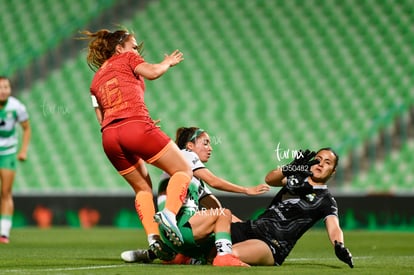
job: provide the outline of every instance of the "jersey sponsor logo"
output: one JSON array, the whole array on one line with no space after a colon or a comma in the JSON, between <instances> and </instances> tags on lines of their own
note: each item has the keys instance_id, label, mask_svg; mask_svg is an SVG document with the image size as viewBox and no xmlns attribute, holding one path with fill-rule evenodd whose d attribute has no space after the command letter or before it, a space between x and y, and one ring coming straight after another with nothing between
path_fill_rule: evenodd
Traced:
<instances>
[{"instance_id":1,"label":"jersey sponsor logo","mask_svg":"<svg viewBox=\"0 0 414 275\"><path fill-rule=\"evenodd\" d=\"M192 161L193 165L195 165L198 161L199 163L199 158L197 157L195 157Z\"/></svg>"},{"instance_id":2,"label":"jersey sponsor logo","mask_svg":"<svg viewBox=\"0 0 414 275\"><path fill-rule=\"evenodd\" d=\"M307 200L307 201L312 202L313 202L316 196L316 194L314 193L310 194L308 194L305 196Z\"/></svg>"},{"instance_id":3,"label":"jersey sponsor logo","mask_svg":"<svg viewBox=\"0 0 414 275\"><path fill-rule=\"evenodd\" d=\"M280 219L281 217L282 221L286 221L286 218L281 211L277 208L274 209L276 213L279 217Z\"/></svg>"}]
</instances>

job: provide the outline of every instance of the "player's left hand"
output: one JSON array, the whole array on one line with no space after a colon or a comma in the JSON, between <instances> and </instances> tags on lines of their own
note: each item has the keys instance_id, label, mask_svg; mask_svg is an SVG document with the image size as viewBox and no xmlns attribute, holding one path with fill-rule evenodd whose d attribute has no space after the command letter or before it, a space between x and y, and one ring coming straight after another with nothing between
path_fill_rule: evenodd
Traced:
<instances>
[{"instance_id":1,"label":"player's left hand","mask_svg":"<svg viewBox=\"0 0 414 275\"><path fill-rule=\"evenodd\" d=\"M342 242L339 242L335 240L335 253L338 259L339 259L349 265L350 269L354 267L353 262L352 255L349 250L350 249L346 248Z\"/></svg>"},{"instance_id":2,"label":"player's left hand","mask_svg":"<svg viewBox=\"0 0 414 275\"><path fill-rule=\"evenodd\" d=\"M288 178L290 176L295 175L299 175L303 177L305 177L312 176L312 172L310 170L311 166L312 166L319 163L319 160L313 159L316 154L316 152L315 151L311 151L308 149L304 151L303 150L299 150L293 161L287 165L283 166L282 167L282 172L284 176Z\"/></svg>"},{"instance_id":3,"label":"player's left hand","mask_svg":"<svg viewBox=\"0 0 414 275\"><path fill-rule=\"evenodd\" d=\"M259 185L251 187L246 188L246 194L249 195L257 195L265 193L269 191L270 190L270 186L266 184L259 184Z\"/></svg>"},{"instance_id":4,"label":"player's left hand","mask_svg":"<svg viewBox=\"0 0 414 275\"><path fill-rule=\"evenodd\" d=\"M178 50L174 50L170 55L166 54L164 56L164 61L168 62L170 65L170 67L172 67L178 64L184 60L183 53Z\"/></svg>"},{"instance_id":5,"label":"player's left hand","mask_svg":"<svg viewBox=\"0 0 414 275\"><path fill-rule=\"evenodd\" d=\"M20 161L25 161L27 158L27 154L24 152L19 152L17 156L17 159Z\"/></svg>"}]
</instances>

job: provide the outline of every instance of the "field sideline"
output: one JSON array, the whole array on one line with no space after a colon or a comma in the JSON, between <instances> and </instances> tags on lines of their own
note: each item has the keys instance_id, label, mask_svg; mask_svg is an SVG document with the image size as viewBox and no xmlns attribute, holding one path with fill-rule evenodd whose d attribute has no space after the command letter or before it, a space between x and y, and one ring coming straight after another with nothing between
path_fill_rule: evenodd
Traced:
<instances>
[{"instance_id":1,"label":"field sideline","mask_svg":"<svg viewBox=\"0 0 414 275\"><path fill-rule=\"evenodd\" d=\"M202 266L178 266L164 265L157 261L152 264L125 264L120 258L120 253L124 250L139 247L146 247L146 239L142 230L101 227L90 229L57 227L50 229L24 228L13 229L10 244L0 246L0 274L127 274L149 274L153 275L170 273L171 274L225 274L274 274L279 271L285 274L336 274L345 272L349 274L411 274L414 267L414 233L409 232L367 231L345 231L346 244L350 249L354 257L355 268L351 269L335 257L333 250L328 241L326 232L322 230L311 230L301 239L285 262L281 267L259 267L245 268Z\"/></svg>"}]
</instances>

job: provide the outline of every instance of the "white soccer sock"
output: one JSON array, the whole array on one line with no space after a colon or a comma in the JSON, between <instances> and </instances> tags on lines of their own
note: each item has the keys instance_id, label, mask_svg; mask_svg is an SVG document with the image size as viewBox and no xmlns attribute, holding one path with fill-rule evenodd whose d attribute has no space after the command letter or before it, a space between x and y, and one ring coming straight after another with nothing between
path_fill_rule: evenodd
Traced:
<instances>
[{"instance_id":1,"label":"white soccer sock","mask_svg":"<svg viewBox=\"0 0 414 275\"><path fill-rule=\"evenodd\" d=\"M2 216L0 220L0 235L3 236L9 237L10 236L10 232L12 227L12 216Z\"/></svg>"},{"instance_id":2,"label":"white soccer sock","mask_svg":"<svg viewBox=\"0 0 414 275\"><path fill-rule=\"evenodd\" d=\"M158 239L154 237L158 235L153 234L149 234L147 237L147 239L150 246L152 244Z\"/></svg>"},{"instance_id":3,"label":"white soccer sock","mask_svg":"<svg viewBox=\"0 0 414 275\"><path fill-rule=\"evenodd\" d=\"M217 251L217 254L220 255L231 254L232 252L232 242L227 239L217 239L215 242L216 247Z\"/></svg>"}]
</instances>

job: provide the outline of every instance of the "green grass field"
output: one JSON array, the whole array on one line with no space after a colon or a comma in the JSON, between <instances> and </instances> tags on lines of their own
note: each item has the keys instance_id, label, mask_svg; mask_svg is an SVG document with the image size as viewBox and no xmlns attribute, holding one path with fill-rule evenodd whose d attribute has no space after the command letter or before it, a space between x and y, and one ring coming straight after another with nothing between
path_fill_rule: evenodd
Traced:
<instances>
[{"instance_id":1,"label":"green grass field","mask_svg":"<svg viewBox=\"0 0 414 275\"><path fill-rule=\"evenodd\" d=\"M414 266L414 233L406 232L345 231L346 244L350 249L354 257L355 268L351 269L335 257L324 230L311 230L302 238L281 267L254 267L248 268L203 266L165 265L157 261L151 264L126 264L120 258L120 254L123 250L146 246L146 238L142 230L110 228L103 227L90 229L57 227L50 229L24 228L13 229L10 244L0 246L0 274L149 274L153 275L162 274L216 274L274 274L278 272L285 274L336 274L340 273L359 274L412 274Z\"/></svg>"}]
</instances>

